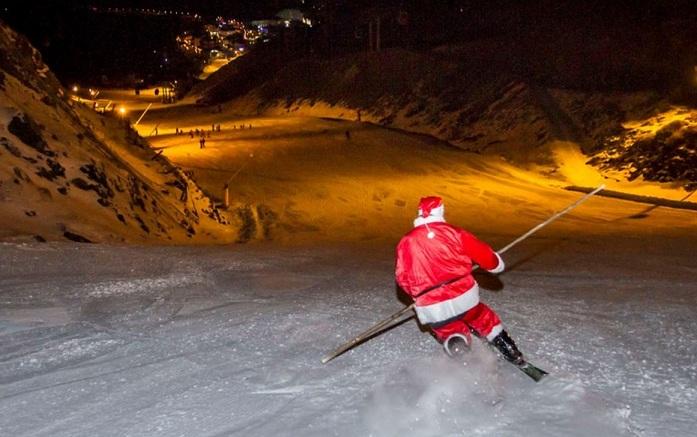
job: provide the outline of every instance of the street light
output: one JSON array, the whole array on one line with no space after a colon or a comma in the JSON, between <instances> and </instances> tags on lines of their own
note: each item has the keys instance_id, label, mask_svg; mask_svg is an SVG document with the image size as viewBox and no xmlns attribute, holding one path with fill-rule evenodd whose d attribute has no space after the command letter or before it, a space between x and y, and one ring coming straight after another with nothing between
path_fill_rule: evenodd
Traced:
<instances>
[{"instance_id":1,"label":"street light","mask_svg":"<svg viewBox=\"0 0 697 437\"><path fill-rule=\"evenodd\" d=\"M229 209L229 186L232 179L236 177L251 161L255 154L251 153L249 155L250 159L245 162L226 182L224 186L224 203L225 209Z\"/></svg>"}]
</instances>

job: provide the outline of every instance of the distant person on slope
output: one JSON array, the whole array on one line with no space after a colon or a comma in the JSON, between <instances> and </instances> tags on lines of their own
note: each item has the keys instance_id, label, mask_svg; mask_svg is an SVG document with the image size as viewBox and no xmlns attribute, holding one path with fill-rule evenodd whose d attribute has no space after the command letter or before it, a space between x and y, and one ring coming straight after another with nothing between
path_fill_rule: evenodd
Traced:
<instances>
[{"instance_id":1,"label":"distant person on slope","mask_svg":"<svg viewBox=\"0 0 697 437\"><path fill-rule=\"evenodd\" d=\"M479 287L471 273L474 263L492 273L501 273L504 269L504 263L500 256L487 245L468 232L445 222L443 201L440 197L425 197L420 200L417 217L414 221L414 228L401 239L396 250L396 279L399 286L414 299L416 314L421 324L428 326L444 347L449 356L456 357L464 354L471 344L471 330L481 337L485 338L499 350L505 359L517 365L524 364L523 355L503 327L498 315L479 300Z\"/></svg>"}]
</instances>

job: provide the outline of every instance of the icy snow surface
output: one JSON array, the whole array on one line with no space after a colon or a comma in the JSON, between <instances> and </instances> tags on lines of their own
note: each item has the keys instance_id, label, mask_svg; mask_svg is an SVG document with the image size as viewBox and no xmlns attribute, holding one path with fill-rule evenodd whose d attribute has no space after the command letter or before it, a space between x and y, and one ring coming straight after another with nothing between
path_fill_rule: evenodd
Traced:
<instances>
[{"instance_id":1,"label":"icy snow surface","mask_svg":"<svg viewBox=\"0 0 697 437\"><path fill-rule=\"evenodd\" d=\"M319 358L345 340L402 307L393 283L393 244L372 243L305 246L125 247L51 243L0 244L0 436L441 436L486 435L507 436L658 436L691 435L697 423L696 336L697 286L693 236L587 236L580 233L562 238L539 235L505 255L511 271L497 278L479 275L483 299L497 309L528 359L552 373L537 385L478 342L464 365L447 360L438 344L411 319L323 366Z\"/></svg>"}]
</instances>

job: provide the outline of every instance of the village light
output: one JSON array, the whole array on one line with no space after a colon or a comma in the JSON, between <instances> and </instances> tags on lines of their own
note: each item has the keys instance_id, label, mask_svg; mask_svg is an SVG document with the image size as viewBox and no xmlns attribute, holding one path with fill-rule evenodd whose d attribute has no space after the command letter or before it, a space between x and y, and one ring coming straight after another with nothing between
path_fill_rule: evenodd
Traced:
<instances>
[{"instance_id":1,"label":"village light","mask_svg":"<svg viewBox=\"0 0 697 437\"><path fill-rule=\"evenodd\" d=\"M77 85L75 85L72 87L72 91L74 92L78 92L79 89Z\"/></svg>"},{"instance_id":2,"label":"village light","mask_svg":"<svg viewBox=\"0 0 697 437\"><path fill-rule=\"evenodd\" d=\"M123 107L118 108L120 109L118 110L120 115L123 116L126 114L126 110L125 107L121 106Z\"/></svg>"}]
</instances>

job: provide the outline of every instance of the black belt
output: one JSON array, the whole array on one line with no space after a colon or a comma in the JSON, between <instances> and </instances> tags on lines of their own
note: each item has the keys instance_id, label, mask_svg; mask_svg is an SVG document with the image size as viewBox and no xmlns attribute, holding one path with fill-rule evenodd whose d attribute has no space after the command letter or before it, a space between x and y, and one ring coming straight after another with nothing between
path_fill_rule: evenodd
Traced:
<instances>
[{"instance_id":1,"label":"black belt","mask_svg":"<svg viewBox=\"0 0 697 437\"><path fill-rule=\"evenodd\" d=\"M434 328L438 328L446 325L462 318L469 310L457 315L445 320L431 323L428 323L428 326Z\"/></svg>"},{"instance_id":2,"label":"black belt","mask_svg":"<svg viewBox=\"0 0 697 437\"><path fill-rule=\"evenodd\" d=\"M433 286L421 291L414 296L412 297L415 299L431 291L441 287L455 282L461 279L465 278L466 275L462 275L445 281Z\"/></svg>"}]
</instances>

